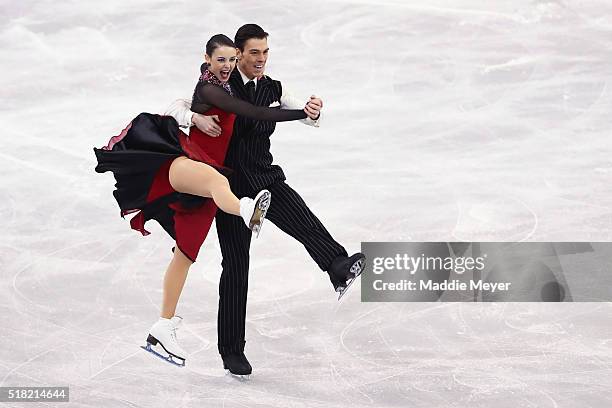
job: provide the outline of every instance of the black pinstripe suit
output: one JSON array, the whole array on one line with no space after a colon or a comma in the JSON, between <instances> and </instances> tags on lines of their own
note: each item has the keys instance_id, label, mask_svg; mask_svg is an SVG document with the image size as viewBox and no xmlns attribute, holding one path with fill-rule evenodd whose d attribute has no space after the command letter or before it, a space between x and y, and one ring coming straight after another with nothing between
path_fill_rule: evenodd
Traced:
<instances>
[{"instance_id":1,"label":"black pinstripe suit","mask_svg":"<svg viewBox=\"0 0 612 408\"><path fill-rule=\"evenodd\" d=\"M285 183L285 175L280 167L271 163L273 159L270 150L270 137L275 129L275 122L259 121L238 116L235 121L232 139L227 152L225 164L235 171L229 178L232 189L237 196L247 196L254 197L257 192L265 188L272 192L272 199L267 218L282 230L302 243L312 258L322 270L327 270L335 256L347 255L346 250L334 240L316 216L312 213L298 193ZM241 218L218 211L216 218L216 224L222 255L222 273L219 286L218 341L219 352L223 355L244 350L245 325L248 284L249 252L251 233L245 226ZM280 100L282 93L281 83L264 76L258 80L253 104L260 106L268 106L272 103ZM237 68L231 73L230 84L236 96L245 100L249 100L246 88Z\"/></svg>"}]
</instances>

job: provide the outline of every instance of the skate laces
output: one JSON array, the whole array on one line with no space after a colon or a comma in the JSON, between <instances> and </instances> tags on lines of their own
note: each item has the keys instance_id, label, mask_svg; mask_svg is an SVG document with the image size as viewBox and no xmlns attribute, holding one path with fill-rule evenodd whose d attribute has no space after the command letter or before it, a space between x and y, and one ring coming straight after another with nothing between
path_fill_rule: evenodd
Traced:
<instances>
[{"instance_id":1,"label":"skate laces","mask_svg":"<svg viewBox=\"0 0 612 408\"><path fill-rule=\"evenodd\" d=\"M171 318L171 326L170 324L171 330L171 335L174 340L178 339L177 338L176 333L177 329L181 326L182 322L182 317L178 316L175 316Z\"/></svg>"},{"instance_id":2,"label":"skate laces","mask_svg":"<svg viewBox=\"0 0 612 408\"><path fill-rule=\"evenodd\" d=\"M180 318L173 318L170 325L170 334L172 339L176 341L177 340L177 336L176 332L180 325L182 321L182 319Z\"/></svg>"},{"instance_id":3,"label":"skate laces","mask_svg":"<svg viewBox=\"0 0 612 408\"><path fill-rule=\"evenodd\" d=\"M171 320L172 325L177 328L182 324L182 317L178 316L174 316Z\"/></svg>"}]
</instances>

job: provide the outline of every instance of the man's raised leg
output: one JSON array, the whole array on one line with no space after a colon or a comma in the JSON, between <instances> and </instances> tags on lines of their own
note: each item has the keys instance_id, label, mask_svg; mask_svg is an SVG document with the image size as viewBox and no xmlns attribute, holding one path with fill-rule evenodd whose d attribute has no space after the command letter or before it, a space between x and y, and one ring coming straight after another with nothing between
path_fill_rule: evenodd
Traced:
<instances>
[{"instance_id":1,"label":"man's raised leg","mask_svg":"<svg viewBox=\"0 0 612 408\"><path fill-rule=\"evenodd\" d=\"M334 240L318 218L312 212L298 193L282 180L271 185L267 188L272 194L272 199L267 218L283 231L302 243L312 258L323 271L327 271L335 290L346 286L347 279L355 269L355 265L363 265L364 254L357 253L349 257L344 247Z\"/></svg>"}]
</instances>

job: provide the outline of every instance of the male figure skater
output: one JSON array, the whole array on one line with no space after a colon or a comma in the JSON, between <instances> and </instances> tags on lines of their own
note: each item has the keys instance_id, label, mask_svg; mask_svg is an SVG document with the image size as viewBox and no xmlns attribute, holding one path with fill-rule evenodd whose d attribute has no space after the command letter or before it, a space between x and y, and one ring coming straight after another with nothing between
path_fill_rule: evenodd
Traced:
<instances>
[{"instance_id":1,"label":"male figure skater","mask_svg":"<svg viewBox=\"0 0 612 408\"><path fill-rule=\"evenodd\" d=\"M365 255L357 253L349 257L344 247L334 240L319 220L311 211L298 193L285 183L285 176L280 166L272 164L273 159L270 149L270 137L275 129L275 122L260 121L237 116L232 137L226 156L225 165L234 171L229 180L233 192L239 196L255 196L258 190L268 189L273 197L266 217L283 231L302 243L312 258L323 271L327 271L335 290L342 294L349 284L360 274L364 264ZM244 353L245 326L249 263L249 250L252 234L243 224L239 217L218 211L216 217L216 226L223 259L219 290L218 333L218 348L226 368L234 375L248 375L253 371ZM264 75L269 49L267 43L268 34L257 24L246 24L238 29L235 36L235 44L237 48L238 64L232 73L229 81L235 96L259 106L278 104L289 109L302 109L305 104L290 96L283 89L280 82ZM213 120L190 111L190 103L180 100L175 102L166 114L174 116L182 127L195 125L210 136L216 136L221 132ZM303 121L318 128L322 100L312 96L307 104L308 118Z\"/></svg>"}]
</instances>

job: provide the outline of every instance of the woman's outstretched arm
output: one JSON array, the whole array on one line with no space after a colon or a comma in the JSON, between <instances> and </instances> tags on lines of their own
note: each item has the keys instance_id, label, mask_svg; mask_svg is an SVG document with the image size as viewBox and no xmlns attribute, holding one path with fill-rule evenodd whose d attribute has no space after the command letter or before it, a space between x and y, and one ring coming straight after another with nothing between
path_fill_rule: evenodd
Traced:
<instances>
[{"instance_id":1,"label":"woman's outstretched arm","mask_svg":"<svg viewBox=\"0 0 612 408\"><path fill-rule=\"evenodd\" d=\"M258 120L279 122L306 119L307 115L304 110L294 109L289 110L283 109L256 106L232 96L225 92L221 87L211 84L202 84L196 91L198 95L198 99L205 104L215 106L225 111ZM191 109L198 112L196 103Z\"/></svg>"}]
</instances>

